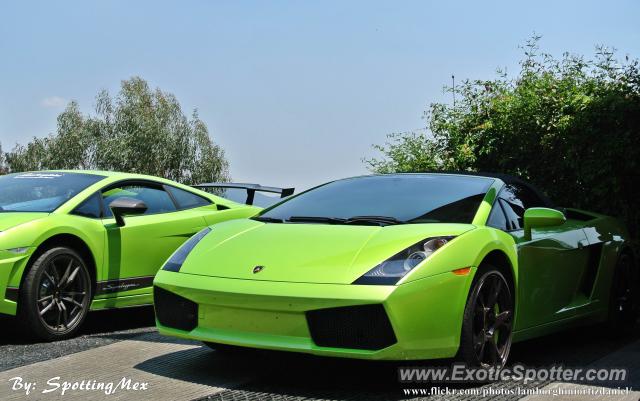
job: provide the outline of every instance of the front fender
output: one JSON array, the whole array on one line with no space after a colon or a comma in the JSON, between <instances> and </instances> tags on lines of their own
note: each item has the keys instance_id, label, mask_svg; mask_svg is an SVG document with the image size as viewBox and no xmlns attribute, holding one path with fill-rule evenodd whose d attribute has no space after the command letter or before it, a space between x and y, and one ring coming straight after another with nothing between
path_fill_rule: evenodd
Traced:
<instances>
[{"instance_id":1,"label":"front fender","mask_svg":"<svg viewBox=\"0 0 640 401\"><path fill-rule=\"evenodd\" d=\"M77 237L87 245L93 257L98 280L104 259L105 233L101 220L77 216L52 213L49 217L21 225L5 232L7 236L8 250L12 247L29 247L29 256L20 263L14 265L9 280L9 286L19 287L25 269L36 250L46 241L57 235L71 235Z\"/></svg>"},{"instance_id":2,"label":"front fender","mask_svg":"<svg viewBox=\"0 0 640 401\"><path fill-rule=\"evenodd\" d=\"M515 242L511 236L499 230L488 227L481 226L466 232L458 236L428 258L423 264L406 275L399 283L404 283L468 267L478 267L491 251L499 251L505 254L511 264L513 276L517 286L517 252Z\"/></svg>"}]
</instances>

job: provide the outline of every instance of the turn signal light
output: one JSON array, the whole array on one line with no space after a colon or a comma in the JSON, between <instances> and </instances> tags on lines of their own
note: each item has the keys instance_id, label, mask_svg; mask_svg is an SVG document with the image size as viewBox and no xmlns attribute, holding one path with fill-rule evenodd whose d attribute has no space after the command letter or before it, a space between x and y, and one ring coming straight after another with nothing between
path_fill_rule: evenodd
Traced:
<instances>
[{"instance_id":1,"label":"turn signal light","mask_svg":"<svg viewBox=\"0 0 640 401\"><path fill-rule=\"evenodd\" d=\"M467 267L458 269L452 271L455 275L464 276L465 276L469 274L471 270L471 267Z\"/></svg>"}]
</instances>

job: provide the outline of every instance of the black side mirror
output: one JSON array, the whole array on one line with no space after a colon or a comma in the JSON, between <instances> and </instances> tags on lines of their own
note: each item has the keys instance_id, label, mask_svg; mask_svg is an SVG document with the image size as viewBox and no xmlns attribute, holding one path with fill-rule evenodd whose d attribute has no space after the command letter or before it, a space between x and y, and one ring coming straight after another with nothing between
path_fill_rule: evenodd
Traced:
<instances>
[{"instance_id":1,"label":"black side mirror","mask_svg":"<svg viewBox=\"0 0 640 401\"><path fill-rule=\"evenodd\" d=\"M123 197L115 200L109 204L109 208L110 208L115 218L117 226L125 226L124 217L126 215L137 215L145 213L147 209L147 205L141 200L136 199L127 197Z\"/></svg>"}]
</instances>

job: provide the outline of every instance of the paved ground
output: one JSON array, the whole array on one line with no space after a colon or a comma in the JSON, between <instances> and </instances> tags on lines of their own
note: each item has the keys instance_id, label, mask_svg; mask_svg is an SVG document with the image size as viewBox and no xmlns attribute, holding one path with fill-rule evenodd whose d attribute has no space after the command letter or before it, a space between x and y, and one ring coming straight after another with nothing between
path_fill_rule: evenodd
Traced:
<instances>
[{"instance_id":1,"label":"paved ground","mask_svg":"<svg viewBox=\"0 0 640 401\"><path fill-rule=\"evenodd\" d=\"M90 313L83 328L78 337L70 340L54 343L35 343L23 337L20 332L15 330L13 319L0 317L0 371L37 362L51 359L93 348L134 337L146 332L155 331L153 311L152 307L142 307L120 310L115 310Z\"/></svg>"},{"instance_id":2,"label":"paved ground","mask_svg":"<svg viewBox=\"0 0 640 401\"><path fill-rule=\"evenodd\" d=\"M355 361L270 352L248 352L229 354L214 351L193 342L174 340L158 335L153 328L152 308L135 309L92 313L82 334L76 339L54 343L31 343L11 331L12 320L0 321L3 329L0 339L0 399L88 399L99 399L244 400L383 400L422 399L421 393L405 394L397 381L397 364ZM531 366L546 366L559 363L569 366L624 367L630 369L631 376L624 385L637 392L616 399L637 401L640 396L640 331L625 339L610 339L599 330L582 329L519 344L513 347L512 360ZM131 378L130 387L139 381L146 389L120 391L105 397L103 391L71 389L62 398L60 394L64 382L82 382L89 387L101 382L118 384L122 377ZM456 390L481 389L504 390L513 389L518 383L494 383L479 387L460 387ZM527 388L537 387L554 389L567 387L582 388L573 383L530 383ZM470 399L474 396L433 395L429 400ZM37 383L27 398L24 386L27 381ZM12 389L16 378L21 376L23 388L19 390ZM492 399L518 399L522 397L511 395L500 395ZM56 383L61 386L50 393L42 394L42 390L55 388ZM528 398L535 401L546 398L534 395ZM59 376L51 385L46 381ZM562 400L575 398L554 397Z\"/></svg>"}]
</instances>

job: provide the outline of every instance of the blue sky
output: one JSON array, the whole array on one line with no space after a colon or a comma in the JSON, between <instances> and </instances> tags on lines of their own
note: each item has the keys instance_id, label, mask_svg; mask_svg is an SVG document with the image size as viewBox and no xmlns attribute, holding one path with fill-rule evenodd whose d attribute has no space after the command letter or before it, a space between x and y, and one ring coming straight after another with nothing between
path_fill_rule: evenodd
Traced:
<instances>
[{"instance_id":1,"label":"blue sky","mask_svg":"<svg viewBox=\"0 0 640 401\"><path fill-rule=\"evenodd\" d=\"M591 55L596 44L615 46L621 55L640 56L640 1L547 1L525 2L501 1L396 1L297 1L251 2L229 1L162 1L38 2L23 1L0 4L0 140L4 150L55 130L55 118L69 99L77 100L85 113L93 111L95 94L103 88L115 93L121 80L137 75L147 79L151 85L176 94L186 113L196 107L215 141L225 148L234 180L274 185L293 185L301 189L335 178L367 173L361 159L375 154L370 144L383 142L387 133L413 130L425 125L422 115L429 102L450 100L441 90L453 73L458 78L492 78L497 66L515 72L521 52L517 47L535 32L543 35L541 46L555 56L565 51Z\"/></svg>"}]
</instances>

